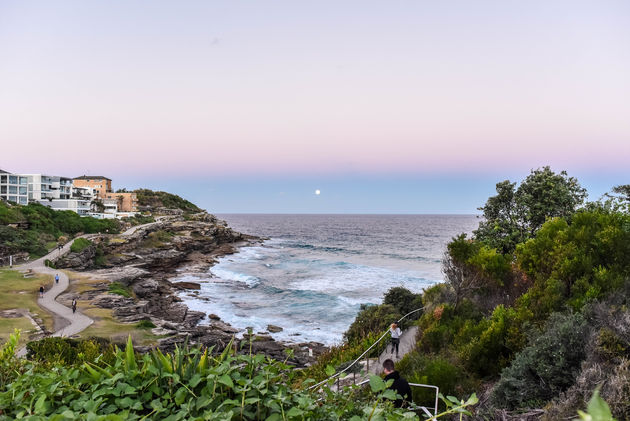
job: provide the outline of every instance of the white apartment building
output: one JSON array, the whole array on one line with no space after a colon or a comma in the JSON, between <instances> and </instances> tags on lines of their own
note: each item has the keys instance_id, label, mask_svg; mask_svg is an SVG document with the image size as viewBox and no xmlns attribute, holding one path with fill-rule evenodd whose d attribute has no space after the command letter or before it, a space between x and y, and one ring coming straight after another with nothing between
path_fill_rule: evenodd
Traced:
<instances>
[{"instance_id":1,"label":"white apartment building","mask_svg":"<svg viewBox=\"0 0 630 421\"><path fill-rule=\"evenodd\" d=\"M28 179L25 175L14 174L1 170L0 171L0 199L24 205L28 204Z\"/></svg>"},{"instance_id":2,"label":"white apartment building","mask_svg":"<svg viewBox=\"0 0 630 421\"><path fill-rule=\"evenodd\" d=\"M66 177L43 175L45 174L24 174L22 175L28 177L28 193L29 201L36 201L58 199L70 199L72 195L72 179Z\"/></svg>"},{"instance_id":3,"label":"white apartment building","mask_svg":"<svg viewBox=\"0 0 630 421\"><path fill-rule=\"evenodd\" d=\"M91 211L91 200L77 199L47 199L45 200L38 200L39 203L52 209L58 211L62 211L69 210L74 212L82 216L88 216Z\"/></svg>"}]
</instances>

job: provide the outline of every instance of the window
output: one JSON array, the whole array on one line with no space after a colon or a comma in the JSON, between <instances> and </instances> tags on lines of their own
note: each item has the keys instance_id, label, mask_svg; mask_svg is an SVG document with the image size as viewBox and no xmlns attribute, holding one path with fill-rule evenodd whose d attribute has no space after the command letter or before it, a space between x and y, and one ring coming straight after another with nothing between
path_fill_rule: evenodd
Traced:
<instances>
[{"instance_id":1,"label":"window","mask_svg":"<svg viewBox=\"0 0 630 421\"><path fill-rule=\"evenodd\" d=\"M0 193L3 194L7 194L7 186L0 186Z\"/></svg>"},{"instance_id":2,"label":"window","mask_svg":"<svg viewBox=\"0 0 630 421\"><path fill-rule=\"evenodd\" d=\"M0 182L2 183L6 183L7 181L7 177L6 175L2 175L1 177L0 175Z\"/></svg>"},{"instance_id":3,"label":"window","mask_svg":"<svg viewBox=\"0 0 630 421\"><path fill-rule=\"evenodd\" d=\"M17 197L15 196L8 196L8 200L12 202L16 202L17 204Z\"/></svg>"},{"instance_id":4,"label":"window","mask_svg":"<svg viewBox=\"0 0 630 421\"><path fill-rule=\"evenodd\" d=\"M17 194L18 190L17 186L9 186L9 194Z\"/></svg>"},{"instance_id":5,"label":"window","mask_svg":"<svg viewBox=\"0 0 630 421\"><path fill-rule=\"evenodd\" d=\"M20 186L19 189L19 194L22 195L26 195L27 193L27 187L23 186Z\"/></svg>"},{"instance_id":6,"label":"window","mask_svg":"<svg viewBox=\"0 0 630 421\"><path fill-rule=\"evenodd\" d=\"M27 204L27 198L25 197L20 197L19 199L19 203L25 205Z\"/></svg>"},{"instance_id":7,"label":"window","mask_svg":"<svg viewBox=\"0 0 630 421\"><path fill-rule=\"evenodd\" d=\"M9 183L12 184L18 184L18 177L16 176L11 176L13 175L9 176Z\"/></svg>"},{"instance_id":8,"label":"window","mask_svg":"<svg viewBox=\"0 0 630 421\"><path fill-rule=\"evenodd\" d=\"M19 177L19 184L22 185L26 185L28 181L27 177Z\"/></svg>"}]
</instances>

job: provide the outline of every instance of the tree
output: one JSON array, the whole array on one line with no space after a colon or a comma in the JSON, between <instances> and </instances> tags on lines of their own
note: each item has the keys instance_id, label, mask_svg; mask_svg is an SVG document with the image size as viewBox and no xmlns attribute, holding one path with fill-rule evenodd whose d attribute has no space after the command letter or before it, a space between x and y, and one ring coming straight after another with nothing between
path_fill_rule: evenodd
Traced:
<instances>
[{"instance_id":1,"label":"tree","mask_svg":"<svg viewBox=\"0 0 630 421\"><path fill-rule=\"evenodd\" d=\"M485 205L478 209L482 211L484 219L474 233L476 238L499 250L504 254L513 252L517 244L532 238L538 229L543 225L547 218L554 217L568 218L583 204L586 197L586 190L582 188L576 179L568 176L565 170L556 175L548 166L541 169L532 170L529 176L515 190L516 184L507 180L496 184L497 195L489 198Z\"/></svg>"},{"instance_id":2,"label":"tree","mask_svg":"<svg viewBox=\"0 0 630 421\"><path fill-rule=\"evenodd\" d=\"M621 185L613 187L612 192L617 194L620 195L619 199L630 202L630 184L626 184L628 185Z\"/></svg>"},{"instance_id":3,"label":"tree","mask_svg":"<svg viewBox=\"0 0 630 421\"><path fill-rule=\"evenodd\" d=\"M469 259L477 253L478 249L478 244L472 240L468 240L465 234L461 234L449 243L443 257L442 266L442 271L445 276L446 282L452 287L454 294L454 307L456 309L463 298L482 287L483 283L483 277L479 270L469 263Z\"/></svg>"}]
</instances>

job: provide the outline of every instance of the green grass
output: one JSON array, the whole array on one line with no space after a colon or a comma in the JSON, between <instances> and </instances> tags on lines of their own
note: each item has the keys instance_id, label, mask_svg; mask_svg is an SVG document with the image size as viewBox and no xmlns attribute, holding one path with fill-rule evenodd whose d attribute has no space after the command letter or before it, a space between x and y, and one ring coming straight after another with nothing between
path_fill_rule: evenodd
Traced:
<instances>
[{"instance_id":1,"label":"green grass","mask_svg":"<svg viewBox=\"0 0 630 421\"><path fill-rule=\"evenodd\" d=\"M92 243L88 240L84 238L76 238L70 247L70 251L74 253L78 253L84 250L89 247Z\"/></svg>"},{"instance_id":2,"label":"green grass","mask_svg":"<svg viewBox=\"0 0 630 421\"><path fill-rule=\"evenodd\" d=\"M43 320L46 327L51 331L53 326L53 320L52 316L37 305L37 301L39 288L43 284L47 290L51 287L54 281L52 275L36 275L30 278L24 278L22 273L14 270L0 269L0 310L19 309L27 309L31 314L39 316ZM13 319L4 319L0 318L0 337L5 338L12 332L14 328L25 328L32 329L33 327L27 319L22 317ZM23 334L24 340L29 339Z\"/></svg>"},{"instance_id":3,"label":"green grass","mask_svg":"<svg viewBox=\"0 0 630 421\"><path fill-rule=\"evenodd\" d=\"M157 327L149 320L142 320L136 324L136 328L137 327L141 329L151 329Z\"/></svg>"},{"instance_id":4,"label":"green grass","mask_svg":"<svg viewBox=\"0 0 630 421\"><path fill-rule=\"evenodd\" d=\"M132 296L128 288L121 284L117 282L112 282L109 286L109 291L114 294L120 295L128 298Z\"/></svg>"},{"instance_id":5,"label":"green grass","mask_svg":"<svg viewBox=\"0 0 630 421\"><path fill-rule=\"evenodd\" d=\"M142 328L138 327L139 323L135 324L121 323L114 318L110 309L105 309L93 306L86 302L79 302L80 306L88 306L81 309L82 312L93 319L95 322L79 334L81 338L98 337L105 338L114 343L121 343L125 341L130 334L134 343L140 345L155 345L158 339L164 336L153 335L147 328Z\"/></svg>"}]
</instances>

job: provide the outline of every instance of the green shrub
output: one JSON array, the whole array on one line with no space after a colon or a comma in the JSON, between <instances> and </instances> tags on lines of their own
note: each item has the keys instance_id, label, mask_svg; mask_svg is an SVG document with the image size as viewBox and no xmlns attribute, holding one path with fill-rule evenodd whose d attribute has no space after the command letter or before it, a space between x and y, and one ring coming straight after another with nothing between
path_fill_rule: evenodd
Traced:
<instances>
[{"instance_id":1,"label":"green shrub","mask_svg":"<svg viewBox=\"0 0 630 421\"><path fill-rule=\"evenodd\" d=\"M402 287L394 287L388 290L384 295L383 304L388 304L393 306L402 316L412 311L422 307L422 294L416 294L401 286ZM415 319L420 318L421 312L418 312L411 317Z\"/></svg>"},{"instance_id":2,"label":"green shrub","mask_svg":"<svg viewBox=\"0 0 630 421\"><path fill-rule=\"evenodd\" d=\"M324 394L289 388L297 370L261 355L231 355L231 343L221 355L212 356L212 350L177 348L173 354L163 354L159 349L140 356L135 354L130 338L125 349L115 351L107 364L85 362L79 366L54 363L44 365L38 361L30 362L21 367L11 382L0 390L0 421L26 417L34 419L169 420L197 419L212 420L317 420L324 419L349 420L364 419L375 413L379 419L392 421L417 418L412 414L404 415L405 410L393 409L390 400L396 396L385 390L386 384L376 375L370 381L372 394L364 394L349 390Z\"/></svg>"},{"instance_id":3,"label":"green shrub","mask_svg":"<svg viewBox=\"0 0 630 421\"><path fill-rule=\"evenodd\" d=\"M78 238L73 241L73 242L70 248L70 251L74 253L78 253L84 250L89 247L92 243L88 239L82 238Z\"/></svg>"},{"instance_id":4,"label":"green shrub","mask_svg":"<svg viewBox=\"0 0 630 421\"><path fill-rule=\"evenodd\" d=\"M377 332L385 332L392 323L400 319L401 315L393 305L386 304L374 305L362 306L361 310L347 331L344 335L348 342L352 344L365 338L372 333Z\"/></svg>"},{"instance_id":5,"label":"green shrub","mask_svg":"<svg viewBox=\"0 0 630 421\"><path fill-rule=\"evenodd\" d=\"M156 325L149 320L140 320L136 325L137 328L146 329L151 329L156 327Z\"/></svg>"},{"instance_id":6,"label":"green shrub","mask_svg":"<svg viewBox=\"0 0 630 421\"><path fill-rule=\"evenodd\" d=\"M511 365L502 371L500 380L496 385L492 393L493 401L501 407L514 408L532 405L536 406L548 401L573 384L580 368L581 363L586 356L585 345L589 329L583 316L576 313L560 314L555 312L550 318L543 331L540 335L533 337L531 343L516 356Z\"/></svg>"},{"instance_id":7,"label":"green shrub","mask_svg":"<svg viewBox=\"0 0 630 421\"><path fill-rule=\"evenodd\" d=\"M128 298L131 297L131 293L128 287L125 286L117 282L114 282L110 283L108 288L110 293L111 293L123 296Z\"/></svg>"}]
</instances>

